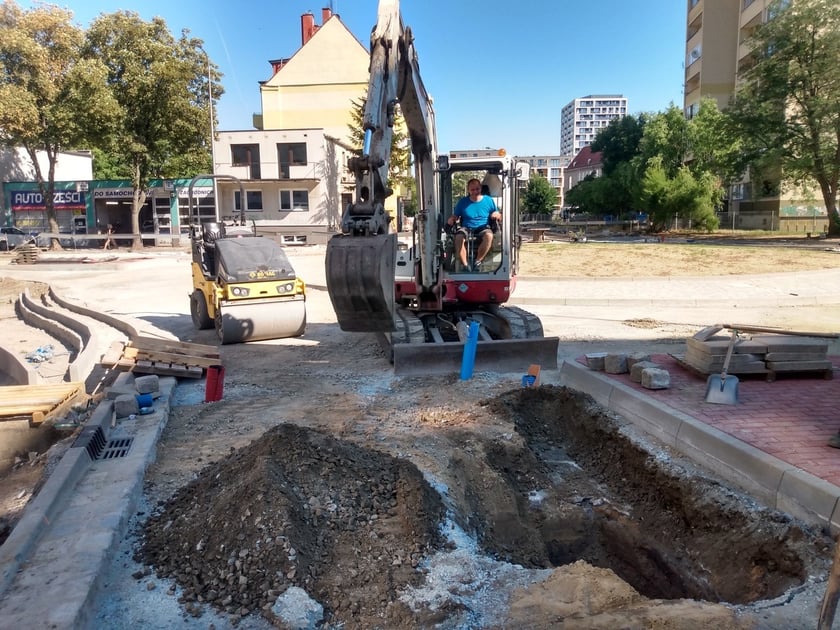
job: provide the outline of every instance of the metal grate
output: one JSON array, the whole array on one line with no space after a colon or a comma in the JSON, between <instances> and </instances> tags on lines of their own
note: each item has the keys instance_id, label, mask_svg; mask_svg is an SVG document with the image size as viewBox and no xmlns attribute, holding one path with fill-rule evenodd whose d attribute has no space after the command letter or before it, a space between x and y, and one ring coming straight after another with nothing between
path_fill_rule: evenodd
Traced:
<instances>
[{"instance_id":1,"label":"metal grate","mask_svg":"<svg viewBox=\"0 0 840 630\"><path fill-rule=\"evenodd\" d=\"M100 425L93 427L84 427L73 443L72 448L85 448L91 460L98 459L103 449L106 446L104 433Z\"/></svg>"},{"instance_id":2,"label":"metal grate","mask_svg":"<svg viewBox=\"0 0 840 630\"><path fill-rule=\"evenodd\" d=\"M110 440L104 450L99 457L99 459L106 460L124 457L128 454L134 439L128 436L127 438L119 438Z\"/></svg>"}]
</instances>

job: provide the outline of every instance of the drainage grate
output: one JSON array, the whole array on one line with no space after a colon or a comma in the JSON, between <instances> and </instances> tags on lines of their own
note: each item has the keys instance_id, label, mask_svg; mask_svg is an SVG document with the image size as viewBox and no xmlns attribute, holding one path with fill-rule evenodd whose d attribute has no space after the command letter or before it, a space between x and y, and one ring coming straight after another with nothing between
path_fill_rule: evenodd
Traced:
<instances>
[{"instance_id":1,"label":"drainage grate","mask_svg":"<svg viewBox=\"0 0 840 630\"><path fill-rule=\"evenodd\" d=\"M125 457L127 455L133 442L133 438L127 437L129 438L120 438L110 440L104 450L98 458L103 460Z\"/></svg>"},{"instance_id":2,"label":"drainage grate","mask_svg":"<svg viewBox=\"0 0 840 630\"><path fill-rule=\"evenodd\" d=\"M84 427L74 442L71 448L85 448L91 460L97 460L103 449L106 446L104 433L101 426L97 426L93 427Z\"/></svg>"}]
</instances>

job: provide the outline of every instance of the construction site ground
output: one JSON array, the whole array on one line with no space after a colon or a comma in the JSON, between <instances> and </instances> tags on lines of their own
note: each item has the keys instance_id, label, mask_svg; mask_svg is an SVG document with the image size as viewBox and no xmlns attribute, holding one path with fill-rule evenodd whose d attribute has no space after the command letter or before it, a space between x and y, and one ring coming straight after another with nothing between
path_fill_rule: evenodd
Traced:
<instances>
[{"instance_id":1,"label":"construction site ground","mask_svg":"<svg viewBox=\"0 0 840 630\"><path fill-rule=\"evenodd\" d=\"M764 507L756 498L715 476L583 394L562 387L563 370L544 370L541 389L522 389L521 374L481 372L462 382L457 376L395 377L374 338L338 330L324 286L323 247L292 248L291 260L308 285L308 327L303 338L221 347L226 373L223 400L205 404L203 381L182 380L176 387L126 535L120 537L87 614L90 627L294 627L288 615L297 610L303 627L386 628L708 627L814 628L831 558L832 541L825 530ZM707 261L695 244L640 243L621 248L561 243L524 246L523 275L513 302L541 316L547 334L561 337L560 360L577 364L589 352L644 352L667 358L700 328L723 320L827 333L838 330L840 263L834 242L823 241L807 266L799 248L752 264L742 250L728 263L723 248L712 248ZM189 316L189 255L163 250L102 256L84 263L71 258L0 268L0 275L16 283L41 282L91 307L131 319L144 334L214 344L213 331L194 331ZM815 418L795 408L780 426L749 415L750 395L731 415L765 424L723 428L748 445L756 438L803 440L795 424L808 421L808 448L819 455L809 473L833 483L839 452L823 444L840 426L840 417ZM16 482L15 473L42 469L50 457L37 456L5 477L4 510L13 511L30 497L38 476ZM775 383L758 382L763 400L807 386L811 396L837 400L835 381L779 378ZM684 379L672 365L681 396L700 413L705 381ZM32 351L45 340L21 335L18 351ZM639 259L629 255L635 247L646 248ZM588 277L598 266L612 271ZM680 246L689 256L671 258Z\"/></svg>"}]
</instances>

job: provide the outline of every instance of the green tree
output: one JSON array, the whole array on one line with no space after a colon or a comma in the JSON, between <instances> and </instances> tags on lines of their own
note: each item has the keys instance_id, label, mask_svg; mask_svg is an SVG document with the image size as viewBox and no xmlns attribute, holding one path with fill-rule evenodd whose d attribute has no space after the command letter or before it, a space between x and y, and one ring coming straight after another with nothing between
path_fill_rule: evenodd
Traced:
<instances>
[{"instance_id":1,"label":"green tree","mask_svg":"<svg viewBox=\"0 0 840 630\"><path fill-rule=\"evenodd\" d=\"M558 197L556 189L552 187L548 180L539 174L534 172L529 180L521 201L521 212L528 214L542 214L551 216L558 202Z\"/></svg>"},{"instance_id":2,"label":"green tree","mask_svg":"<svg viewBox=\"0 0 840 630\"><path fill-rule=\"evenodd\" d=\"M641 186L641 199L649 213L652 226L655 230L665 229L675 219L687 220L694 227L711 231L717 228L719 223L714 208L720 203L722 191L715 177L708 171L695 176L687 166L679 167L672 176L663 163L663 158L658 156L651 159L645 171Z\"/></svg>"},{"instance_id":3,"label":"green tree","mask_svg":"<svg viewBox=\"0 0 840 630\"><path fill-rule=\"evenodd\" d=\"M752 181L762 181L764 174L778 172L787 184L806 188L816 183L830 218L832 234L840 232L837 208L838 185L840 181L840 48L840 4L835 0L798 0L794 2L775 0L768 9L771 19L754 30L751 40L755 62L744 72L734 102L728 111L744 142L742 167L749 167Z\"/></svg>"},{"instance_id":4,"label":"green tree","mask_svg":"<svg viewBox=\"0 0 840 630\"><path fill-rule=\"evenodd\" d=\"M60 150L82 148L99 134L106 135L112 130L117 113L116 103L105 86L106 67L97 58L82 58L84 32L72 23L72 13L54 6L42 5L28 11L21 10L14 2L7 1L0 4L0 74L0 142L7 146L23 147L33 164L37 183L45 204L49 232L58 233L59 227L54 205L55 169ZM47 172L43 172L38 157L40 151L46 156ZM60 248L58 240L53 238L51 248Z\"/></svg>"},{"instance_id":5,"label":"green tree","mask_svg":"<svg viewBox=\"0 0 840 630\"><path fill-rule=\"evenodd\" d=\"M664 168L669 177L673 177L690 158L692 150L691 144L690 123L685 117L681 109L672 104L665 112L653 115L644 128L643 136L639 144L639 156L643 165L648 163L652 158L660 158L660 167Z\"/></svg>"},{"instance_id":6,"label":"green tree","mask_svg":"<svg viewBox=\"0 0 840 630\"><path fill-rule=\"evenodd\" d=\"M157 177L181 177L208 170L210 163L210 93L215 100L223 93L217 80L220 75L203 50L203 42L184 30L177 39L170 33L164 20L157 17L146 23L134 12L120 11L99 16L88 29L85 57L101 59L108 69L107 83L120 108L119 122L113 134L102 138L99 147L110 156L110 163L131 180L134 191L131 215L131 233L140 234L139 213L145 202L149 179ZM134 249L143 246L139 236L132 241Z\"/></svg>"},{"instance_id":7,"label":"green tree","mask_svg":"<svg viewBox=\"0 0 840 630\"><path fill-rule=\"evenodd\" d=\"M697 113L689 122L690 158L687 163L693 173L710 172L716 175L726 186L739 180L743 170L738 164L742 150L742 142L729 123L728 116L718 108L717 101L711 98L702 98Z\"/></svg>"},{"instance_id":8,"label":"green tree","mask_svg":"<svg viewBox=\"0 0 840 630\"><path fill-rule=\"evenodd\" d=\"M413 212L413 208L416 204L416 183L412 174L412 159L405 122L398 105L395 112L393 131L391 140L390 169L388 187L393 188L396 184L404 191L411 191L411 199L404 209L410 217ZM364 139L363 119L366 102L366 94L358 99L351 100L351 122L348 126L350 144L355 147L361 152Z\"/></svg>"},{"instance_id":9,"label":"green tree","mask_svg":"<svg viewBox=\"0 0 840 630\"><path fill-rule=\"evenodd\" d=\"M591 146L592 151L601 153L602 166L603 174L609 176L616 170L620 164L626 164L639 154L640 150L639 146L644 133L644 129L650 116L644 113L637 116L624 116L610 121L607 127L600 130Z\"/></svg>"}]
</instances>

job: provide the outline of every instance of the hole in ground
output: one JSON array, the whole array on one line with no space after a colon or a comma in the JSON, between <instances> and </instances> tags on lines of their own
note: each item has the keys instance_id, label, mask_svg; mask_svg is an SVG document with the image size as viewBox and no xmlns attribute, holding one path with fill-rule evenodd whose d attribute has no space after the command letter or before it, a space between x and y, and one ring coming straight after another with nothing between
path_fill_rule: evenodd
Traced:
<instances>
[{"instance_id":1,"label":"hole in ground","mask_svg":"<svg viewBox=\"0 0 840 630\"><path fill-rule=\"evenodd\" d=\"M442 417L424 448L449 448L446 494L440 495L413 463L321 432L288 424L276 426L250 445L207 467L146 520L136 558L182 586L181 601L191 606L204 602L232 615L261 614L275 621L281 596L295 586L324 608L323 622L349 628L390 627L434 627L446 620L459 628L458 621L476 613L465 592L485 593L496 579L469 568L441 588L431 587L432 599L409 603L405 594L431 580L430 559L463 567L467 563L450 533L457 525L444 520L447 514L479 543L480 551L518 567L543 569L581 562L610 569L646 597L740 603L775 597L826 566L830 540L781 514L760 507L712 479L685 468L666 451L643 447L622 422L576 391L547 386L513 391L487 402L476 413L512 430L506 434L484 430L480 417L475 432L446 428ZM453 420L464 411L452 407Z\"/></svg>"},{"instance_id":2,"label":"hole in ground","mask_svg":"<svg viewBox=\"0 0 840 630\"><path fill-rule=\"evenodd\" d=\"M645 438L631 438L632 427L579 392L560 387L514 390L488 403L489 412L507 415L515 425L519 440L487 443L474 435L463 438L479 442L473 453L483 452L483 456L453 460L468 489L461 518L487 550L509 561L533 567L552 567L580 560L612 570L646 597L668 599L684 598L741 604L777 597L793 586L802 584L825 548L828 539L782 512L766 509Z\"/></svg>"}]
</instances>

